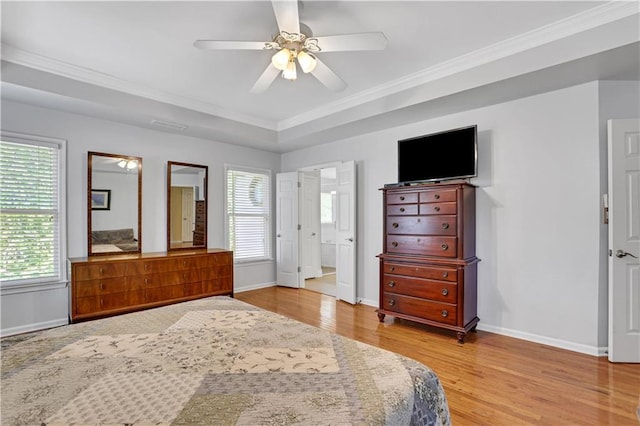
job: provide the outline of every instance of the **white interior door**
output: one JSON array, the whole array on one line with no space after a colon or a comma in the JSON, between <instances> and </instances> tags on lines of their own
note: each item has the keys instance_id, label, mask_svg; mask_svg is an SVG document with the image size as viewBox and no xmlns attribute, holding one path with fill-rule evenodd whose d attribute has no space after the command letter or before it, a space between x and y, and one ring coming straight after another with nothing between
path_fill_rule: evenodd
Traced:
<instances>
[{"instance_id":1,"label":"white interior door","mask_svg":"<svg viewBox=\"0 0 640 426\"><path fill-rule=\"evenodd\" d=\"M640 362L640 184L640 119L621 119L608 121L609 179L609 296L609 310L608 357L611 362Z\"/></svg>"},{"instance_id":2,"label":"white interior door","mask_svg":"<svg viewBox=\"0 0 640 426\"><path fill-rule=\"evenodd\" d=\"M299 179L298 172L290 172L276 174L276 254L277 276L277 284L283 286L299 288L299 264L298 260L299 240L298 219L299 211L298 207L299 191L298 185Z\"/></svg>"},{"instance_id":3,"label":"white interior door","mask_svg":"<svg viewBox=\"0 0 640 426\"><path fill-rule=\"evenodd\" d=\"M320 215L320 183L321 181L320 170L316 170L309 172L301 172L301 201L300 205L301 215L300 245L301 269L302 279L313 278L322 276L321 262Z\"/></svg>"},{"instance_id":4,"label":"white interior door","mask_svg":"<svg viewBox=\"0 0 640 426\"><path fill-rule=\"evenodd\" d=\"M193 239L193 231L195 227L194 191L192 187L182 187L182 215L183 219L182 228L182 242L191 242Z\"/></svg>"},{"instance_id":5,"label":"white interior door","mask_svg":"<svg viewBox=\"0 0 640 426\"><path fill-rule=\"evenodd\" d=\"M354 161L348 161L337 166L336 175L337 180L336 215L336 269L337 299L352 304L356 304L356 173Z\"/></svg>"}]
</instances>

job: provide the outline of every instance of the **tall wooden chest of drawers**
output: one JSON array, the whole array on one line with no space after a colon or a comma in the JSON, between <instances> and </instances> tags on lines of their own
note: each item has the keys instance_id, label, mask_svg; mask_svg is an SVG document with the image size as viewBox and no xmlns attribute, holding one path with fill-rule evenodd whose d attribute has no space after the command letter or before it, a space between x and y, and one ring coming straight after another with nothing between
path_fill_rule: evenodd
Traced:
<instances>
[{"instance_id":1,"label":"tall wooden chest of drawers","mask_svg":"<svg viewBox=\"0 0 640 426\"><path fill-rule=\"evenodd\" d=\"M446 183L383 188L384 222L384 235L383 252L378 256L380 260L380 303L378 315L381 322L388 315L455 331L459 342L463 342L467 332L475 328L479 320L477 316L477 259L475 255L475 186L465 183Z\"/></svg>"},{"instance_id":2,"label":"tall wooden chest of drawers","mask_svg":"<svg viewBox=\"0 0 640 426\"><path fill-rule=\"evenodd\" d=\"M233 252L220 249L204 249L200 250L106 256L70 259L71 271L71 321L73 322L124 313L214 295L233 295Z\"/></svg>"},{"instance_id":3,"label":"tall wooden chest of drawers","mask_svg":"<svg viewBox=\"0 0 640 426\"><path fill-rule=\"evenodd\" d=\"M206 234L205 219L207 214L205 201L195 201L195 219L193 235L193 246L206 246Z\"/></svg>"}]
</instances>

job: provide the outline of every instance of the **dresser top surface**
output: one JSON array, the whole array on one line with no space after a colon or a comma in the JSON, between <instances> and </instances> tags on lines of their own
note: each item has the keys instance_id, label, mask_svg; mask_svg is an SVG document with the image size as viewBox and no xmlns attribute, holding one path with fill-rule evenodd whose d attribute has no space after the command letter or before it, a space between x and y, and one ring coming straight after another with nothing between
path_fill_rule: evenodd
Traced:
<instances>
[{"instance_id":1,"label":"dresser top surface","mask_svg":"<svg viewBox=\"0 0 640 426\"><path fill-rule=\"evenodd\" d=\"M475 185L465 181L449 181L451 182L431 183L421 183L402 185L403 184L391 185L379 189L382 191L399 191L403 192L405 191L410 192L414 191L435 190L442 189L467 187L471 188L475 188Z\"/></svg>"},{"instance_id":2,"label":"dresser top surface","mask_svg":"<svg viewBox=\"0 0 640 426\"><path fill-rule=\"evenodd\" d=\"M145 253L123 254L97 255L99 256L85 257L69 258L70 263L95 263L116 261L137 260L142 260L158 258L175 258L187 256L212 254L221 253L233 253L230 250L217 248L211 248L207 249L184 250L168 252L153 252Z\"/></svg>"}]
</instances>

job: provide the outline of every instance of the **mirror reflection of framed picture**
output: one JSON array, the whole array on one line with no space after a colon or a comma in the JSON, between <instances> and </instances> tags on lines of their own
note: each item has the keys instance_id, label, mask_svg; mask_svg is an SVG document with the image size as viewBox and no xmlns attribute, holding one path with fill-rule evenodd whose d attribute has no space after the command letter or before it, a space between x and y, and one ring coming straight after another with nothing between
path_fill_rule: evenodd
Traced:
<instances>
[{"instance_id":1,"label":"mirror reflection of framed picture","mask_svg":"<svg viewBox=\"0 0 640 426\"><path fill-rule=\"evenodd\" d=\"M101 189L92 189L91 194L91 210L110 210L111 190Z\"/></svg>"}]
</instances>

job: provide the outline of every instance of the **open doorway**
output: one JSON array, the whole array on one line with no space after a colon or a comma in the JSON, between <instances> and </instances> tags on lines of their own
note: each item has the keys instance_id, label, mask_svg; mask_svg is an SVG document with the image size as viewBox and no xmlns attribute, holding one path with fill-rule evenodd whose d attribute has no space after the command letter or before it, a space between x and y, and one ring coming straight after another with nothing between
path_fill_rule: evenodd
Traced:
<instances>
[{"instance_id":1,"label":"open doorway","mask_svg":"<svg viewBox=\"0 0 640 426\"><path fill-rule=\"evenodd\" d=\"M295 172L285 172L276 174L276 273L278 285L296 288L306 287L305 279L321 278L324 274L321 267L322 253L320 229L321 203L321 170L335 167L336 196L331 208L335 207L335 265L336 299L352 304L356 303L356 208L356 162L351 160L306 168ZM325 249L329 251L334 241L325 234ZM327 271L327 276L332 275L331 271Z\"/></svg>"},{"instance_id":2,"label":"open doorway","mask_svg":"<svg viewBox=\"0 0 640 426\"><path fill-rule=\"evenodd\" d=\"M319 229L319 250L315 250L308 245L302 244L303 257L312 255L319 256L315 263L320 265L319 275L305 277L303 288L331 296L336 297L336 196L337 192L336 167L320 167L319 200L317 214L307 214L302 217L320 221L318 225L309 227L313 229ZM312 197L316 191L309 191ZM317 204L309 203L313 206Z\"/></svg>"}]
</instances>

